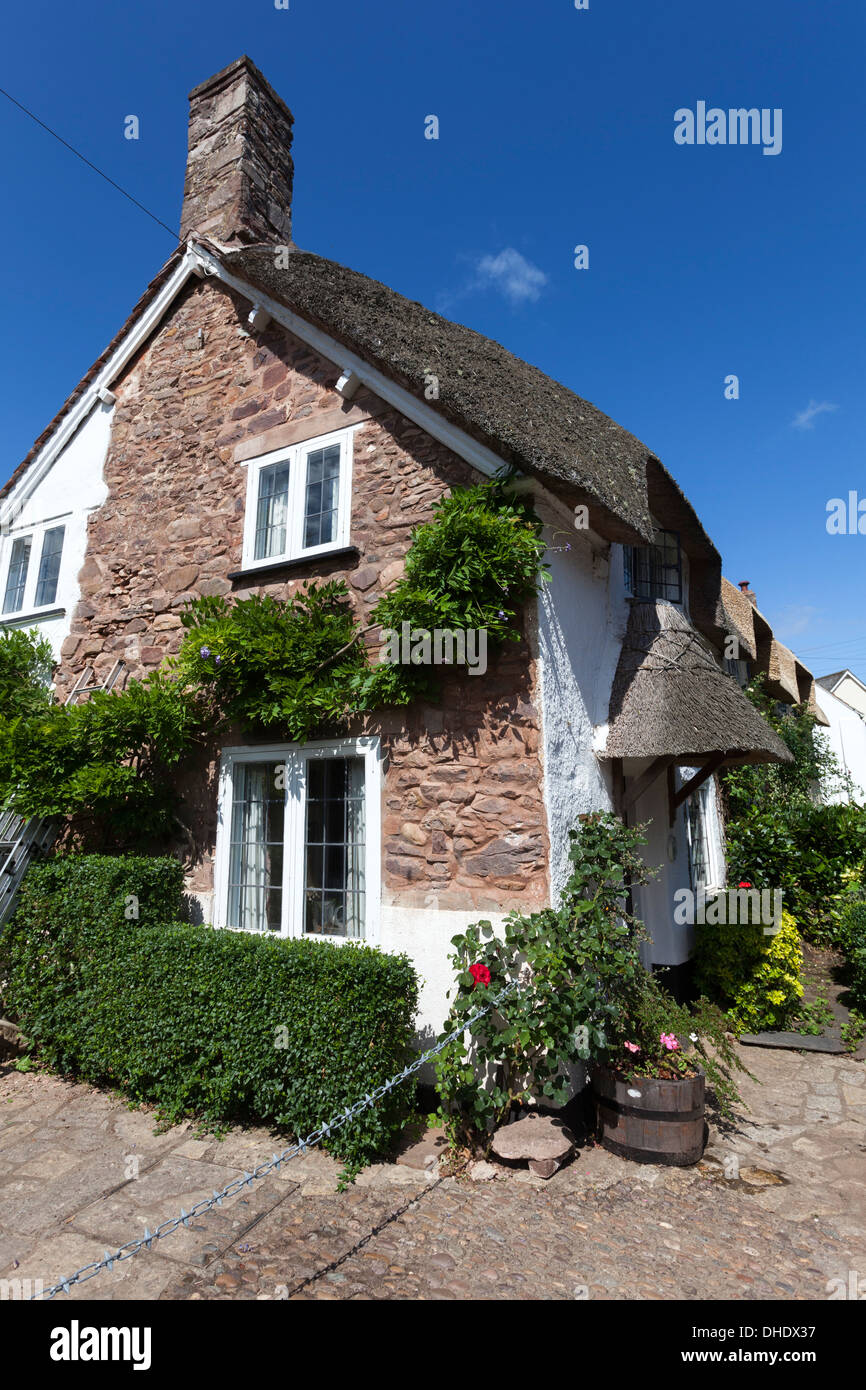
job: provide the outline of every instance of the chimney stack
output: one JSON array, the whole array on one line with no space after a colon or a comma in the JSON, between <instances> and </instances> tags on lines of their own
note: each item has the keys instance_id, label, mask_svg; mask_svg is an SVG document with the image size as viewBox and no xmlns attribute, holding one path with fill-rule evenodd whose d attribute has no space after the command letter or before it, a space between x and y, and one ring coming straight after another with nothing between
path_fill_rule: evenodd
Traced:
<instances>
[{"instance_id":1,"label":"chimney stack","mask_svg":"<svg viewBox=\"0 0 866 1390\"><path fill-rule=\"evenodd\" d=\"M262 243L288 245L291 240L291 209L293 169L291 154L293 118L290 110L247 56L243 56L190 92L188 155L180 236L184 242L193 231L227 245Z\"/></svg>"},{"instance_id":2,"label":"chimney stack","mask_svg":"<svg viewBox=\"0 0 866 1390\"><path fill-rule=\"evenodd\" d=\"M756 596L750 587L750 581L739 581L739 587L744 596L748 599L753 606L756 606Z\"/></svg>"}]
</instances>

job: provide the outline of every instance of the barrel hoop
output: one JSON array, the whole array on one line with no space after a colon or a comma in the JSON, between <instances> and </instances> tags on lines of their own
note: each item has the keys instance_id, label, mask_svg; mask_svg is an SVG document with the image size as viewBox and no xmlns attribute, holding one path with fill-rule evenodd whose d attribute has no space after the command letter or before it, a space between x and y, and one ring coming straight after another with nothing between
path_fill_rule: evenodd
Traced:
<instances>
[{"instance_id":1,"label":"barrel hoop","mask_svg":"<svg viewBox=\"0 0 866 1390\"><path fill-rule=\"evenodd\" d=\"M599 1108L606 1108L626 1117L635 1117L640 1119L664 1122L689 1122L704 1118L705 1110L703 1106L690 1111L664 1111L649 1109L632 1105L627 1105L607 1097L596 1096L596 1100Z\"/></svg>"}]
</instances>

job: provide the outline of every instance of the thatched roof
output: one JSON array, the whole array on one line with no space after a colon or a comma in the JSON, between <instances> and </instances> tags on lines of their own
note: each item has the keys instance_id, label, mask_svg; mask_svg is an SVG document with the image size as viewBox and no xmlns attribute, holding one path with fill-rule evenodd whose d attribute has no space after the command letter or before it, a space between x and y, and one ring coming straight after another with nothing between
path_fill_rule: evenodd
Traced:
<instances>
[{"instance_id":1,"label":"thatched roof","mask_svg":"<svg viewBox=\"0 0 866 1390\"><path fill-rule=\"evenodd\" d=\"M677 606L659 600L654 602L633 602L626 633L612 689L609 732L604 757L613 758L674 756L682 765L697 765L709 755L723 753L726 763L793 761L783 742L758 713L734 679L719 669L708 645Z\"/></svg>"},{"instance_id":2,"label":"thatched roof","mask_svg":"<svg viewBox=\"0 0 866 1390\"><path fill-rule=\"evenodd\" d=\"M756 657L756 640L754 618L755 608L740 588L735 586L722 575L721 586L721 599L730 633L738 638L742 658L754 661Z\"/></svg>"},{"instance_id":3,"label":"thatched roof","mask_svg":"<svg viewBox=\"0 0 866 1390\"><path fill-rule=\"evenodd\" d=\"M472 329L450 321L367 276L316 255L292 248L286 268L278 268L273 246L259 245L236 249L212 248L228 271L317 326L423 401L427 374L433 373L439 380L439 399L426 403L520 470L556 480L568 490L569 500L586 500L594 526L612 539L635 543L652 540L653 529L647 495L647 463L652 454L647 446L571 390Z\"/></svg>"},{"instance_id":4,"label":"thatched roof","mask_svg":"<svg viewBox=\"0 0 866 1390\"><path fill-rule=\"evenodd\" d=\"M771 644L767 672L766 687L769 693L784 703L798 704L801 698L796 671L796 660L793 653L774 637Z\"/></svg>"}]
</instances>

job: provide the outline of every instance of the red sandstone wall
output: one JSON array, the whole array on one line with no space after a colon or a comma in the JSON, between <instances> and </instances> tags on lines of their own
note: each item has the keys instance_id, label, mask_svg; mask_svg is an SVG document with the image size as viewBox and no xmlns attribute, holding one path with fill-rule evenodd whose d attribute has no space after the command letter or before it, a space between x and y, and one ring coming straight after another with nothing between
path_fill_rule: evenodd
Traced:
<instances>
[{"instance_id":1,"label":"red sandstone wall","mask_svg":"<svg viewBox=\"0 0 866 1390\"><path fill-rule=\"evenodd\" d=\"M61 694L88 661L104 674L119 655L137 676L155 668L181 641L180 611L189 597L210 593L245 595L258 590L285 596L308 577L345 577L363 622L381 590L399 575L412 528L430 517L432 502L453 484L471 482L474 474L464 462L380 400L359 394L348 409L333 389L337 370L276 324L252 338L244 333L248 304L213 282L192 282L165 323L115 386L117 402L106 468L107 502L90 520L87 559L81 573L81 598L62 655ZM418 906L434 898L443 907L489 908L542 905L547 899L546 835L533 662L524 641L491 660L486 676L449 678L441 706L383 715L364 727L383 736L389 759L384 781L384 900ZM369 413L355 437L351 541L361 552L358 560L320 558L274 582L251 584L226 578L241 567L246 471L236 459L280 447L280 431L311 422L310 435L339 427L341 410L347 423ZM184 779L185 815L200 850L189 883L196 892L211 888L215 819L215 763L210 755L194 775ZM249 443L268 432L260 447Z\"/></svg>"}]
</instances>

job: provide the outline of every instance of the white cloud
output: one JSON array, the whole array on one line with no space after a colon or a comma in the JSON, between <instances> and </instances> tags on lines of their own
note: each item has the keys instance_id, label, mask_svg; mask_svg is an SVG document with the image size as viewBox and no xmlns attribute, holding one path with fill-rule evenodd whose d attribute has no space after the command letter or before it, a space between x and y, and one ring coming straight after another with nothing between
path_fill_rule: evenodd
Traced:
<instances>
[{"instance_id":1,"label":"white cloud","mask_svg":"<svg viewBox=\"0 0 866 1390\"><path fill-rule=\"evenodd\" d=\"M835 412L838 408L836 404L828 402L817 402L811 399L806 409L798 413L792 422L792 426L799 429L814 429L813 421L819 414Z\"/></svg>"},{"instance_id":2,"label":"white cloud","mask_svg":"<svg viewBox=\"0 0 866 1390\"><path fill-rule=\"evenodd\" d=\"M521 304L528 301L537 301L549 277L539 268L531 263L516 249L509 247L494 256L488 255L481 258L476 267L476 279L473 288L484 289L491 288L501 293L513 304Z\"/></svg>"}]
</instances>

